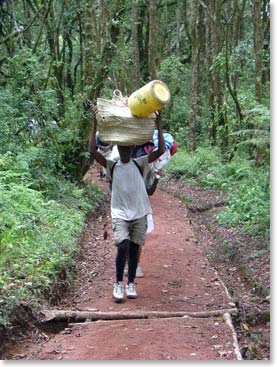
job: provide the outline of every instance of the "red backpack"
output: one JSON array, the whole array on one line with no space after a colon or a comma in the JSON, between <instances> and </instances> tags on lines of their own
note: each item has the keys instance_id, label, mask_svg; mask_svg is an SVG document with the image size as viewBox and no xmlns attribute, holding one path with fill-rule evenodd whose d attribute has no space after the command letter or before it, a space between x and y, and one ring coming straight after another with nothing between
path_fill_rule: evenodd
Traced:
<instances>
[{"instance_id":1,"label":"red backpack","mask_svg":"<svg viewBox=\"0 0 277 367\"><path fill-rule=\"evenodd\" d=\"M177 151L177 144L175 140L173 142L172 148L171 146L170 153L172 157Z\"/></svg>"}]
</instances>

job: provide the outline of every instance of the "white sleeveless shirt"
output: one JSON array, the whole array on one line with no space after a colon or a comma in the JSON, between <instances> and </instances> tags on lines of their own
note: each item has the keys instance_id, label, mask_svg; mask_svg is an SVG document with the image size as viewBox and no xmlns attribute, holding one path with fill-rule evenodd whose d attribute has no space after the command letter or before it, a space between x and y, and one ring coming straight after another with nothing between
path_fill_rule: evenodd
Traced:
<instances>
[{"instance_id":1,"label":"white sleeveless shirt","mask_svg":"<svg viewBox=\"0 0 277 367\"><path fill-rule=\"evenodd\" d=\"M129 221L144 217L152 212L151 206L149 200L146 190L144 180L138 168L131 158L128 163L124 163L119 160L114 167L113 172L112 183L111 206L111 214L112 218L117 218ZM149 170L148 156L145 156L135 159L135 160L140 167L141 167L142 173ZM111 169L115 162L112 160L107 160L107 178L111 178Z\"/></svg>"}]
</instances>

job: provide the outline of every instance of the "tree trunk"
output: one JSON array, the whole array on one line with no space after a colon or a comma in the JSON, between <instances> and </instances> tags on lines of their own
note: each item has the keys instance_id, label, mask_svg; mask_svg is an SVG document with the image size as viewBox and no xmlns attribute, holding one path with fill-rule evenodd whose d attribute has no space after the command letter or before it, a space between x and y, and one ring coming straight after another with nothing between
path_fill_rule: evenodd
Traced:
<instances>
[{"instance_id":1,"label":"tree trunk","mask_svg":"<svg viewBox=\"0 0 277 367\"><path fill-rule=\"evenodd\" d=\"M261 104L262 98L262 74L263 52L263 40L262 17L262 11L261 0L255 0L253 9L254 27L254 41L255 63L255 93L257 102Z\"/></svg>"},{"instance_id":2,"label":"tree trunk","mask_svg":"<svg viewBox=\"0 0 277 367\"><path fill-rule=\"evenodd\" d=\"M231 29L232 34L229 36L232 38L227 40L229 45L230 45L230 56L233 52L237 47L242 36L243 21L243 16L245 9L246 1L248 0L243 0L241 3L239 0L235 0L234 3L234 10L233 8L234 16L233 26ZM236 95L237 85L237 83L239 79L239 72L233 72L231 77L230 75L230 80L232 84L232 88L234 92L235 96ZM242 62L241 64L241 70L243 67ZM240 68L236 68L239 69L240 71ZM238 98L237 101L238 103Z\"/></svg>"},{"instance_id":3,"label":"tree trunk","mask_svg":"<svg viewBox=\"0 0 277 367\"><path fill-rule=\"evenodd\" d=\"M120 32L120 22L124 9L123 4L124 4L123 0L118 0L116 3L111 16L113 20L110 31L110 41L107 41L104 47L97 70L94 70L93 65L93 60L94 61L92 52L94 43L94 35L92 23L93 21L94 12L92 3L87 2L87 11L86 34L87 36L86 45L85 81L84 88L89 92L87 93L88 103L84 105L87 109L90 103L95 103L97 99L100 95L107 76L109 71L108 65L110 65L114 54L116 45ZM89 119L84 118L81 122L81 131L82 141L86 144L88 137L91 124ZM89 167L89 162L85 159L83 159L80 166L80 170L77 178L82 179ZM85 146L83 150L86 150Z\"/></svg>"},{"instance_id":4,"label":"tree trunk","mask_svg":"<svg viewBox=\"0 0 277 367\"><path fill-rule=\"evenodd\" d=\"M66 84L71 93L72 98L74 95L74 80L72 74L72 70L73 50L73 44L71 36L72 36L70 31L68 28L65 32L64 36L65 40L65 45L67 45L68 52L66 60Z\"/></svg>"},{"instance_id":5,"label":"tree trunk","mask_svg":"<svg viewBox=\"0 0 277 367\"><path fill-rule=\"evenodd\" d=\"M93 2L89 1L88 0L86 9L85 32L86 37L85 48L85 53L84 76L84 90L86 90L88 100L92 103L96 102L94 101L95 97L93 88L95 71L94 64L94 57L93 52L95 43L95 35L93 26L94 24L94 15Z\"/></svg>"},{"instance_id":6,"label":"tree trunk","mask_svg":"<svg viewBox=\"0 0 277 367\"><path fill-rule=\"evenodd\" d=\"M142 80L148 80L149 78L148 57L148 45L149 31L148 12L146 6L142 6L138 9L139 13L138 35L139 52L140 66L140 73Z\"/></svg>"},{"instance_id":7,"label":"tree trunk","mask_svg":"<svg viewBox=\"0 0 277 367\"><path fill-rule=\"evenodd\" d=\"M75 65L74 70L74 82L76 85L77 77L77 71L79 64L80 66L80 74L79 78L80 82L80 90L84 90L84 58L85 60L84 53L85 55L84 46L83 26L83 19L82 21L83 16L83 12L82 12L78 14L78 25L79 45L79 59Z\"/></svg>"},{"instance_id":8,"label":"tree trunk","mask_svg":"<svg viewBox=\"0 0 277 367\"><path fill-rule=\"evenodd\" d=\"M60 25L62 21L63 17L64 8L65 0L62 3L60 14L56 18L55 10L53 5L51 2L50 15L47 19L46 23L47 33L47 39L51 53L52 59L51 63L53 69L53 73L55 77L55 89L57 94L58 112L59 117L63 117L65 110L65 104L63 82L63 71L64 65L62 61L62 54L60 51L59 37L60 35Z\"/></svg>"},{"instance_id":9,"label":"tree trunk","mask_svg":"<svg viewBox=\"0 0 277 367\"><path fill-rule=\"evenodd\" d=\"M212 73L213 83L214 105L211 107L214 111L214 117L213 121L214 127L216 131L216 137L218 137L220 146L224 149L227 145L227 137L225 131L225 123L226 125L225 116L223 102L223 91L221 78L219 69L215 65L216 58L217 58L222 50L221 24L221 13L222 7L221 0L213 0L212 9L212 13L214 18L213 27L211 31L211 35L213 59L213 66Z\"/></svg>"},{"instance_id":10,"label":"tree trunk","mask_svg":"<svg viewBox=\"0 0 277 367\"><path fill-rule=\"evenodd\" d=\"M140 86L140 65L139 48L138 27L139 20L138 17L138 13L137 0L132 0L132 29L131 27L132 35L132 50L133 62L133 66L132 73L133 71L132 79L134 90L138 89Z\"/></svg>"},{"instance_id":11,"label":"tree trunk","mask_svg":"<svg viewBox=\"0 0 277 367\"><path fill-rule=\"evenodd\" d=\"M228 308L230 309L225 309L206 311L193 312L181 311L157 311L117 312L109 312L87 311L76 311L58 310L44 311L44 317L41 323L60 322L83 322L87 321L108 320L119 320L136 319L169 318L178 317L178 318L186 316L194 318L208 318L224 316L226 314L237 315L238 313L237 308Z\"/></svg>"},{"instance_id":12,"label":"tree trunk","mask_svg":"<svg viewBox=\"0 0 277 367\"><path fill-rule=\"evenodd\" d=\"M239 40L239 30L241 26L240 22L241 16L238 0L234 0L232 9L231 4L232 3L228 3L227 8L227 20L225 26L225 82L228 90L234 102L236 109L236 113L238 118L241 124L243 117L239 101L237 95L236 86L238 78L238 71L230 73L230 65L229 58L232 53L236 48L238 44ZM226 136L229 136L227 122L226 120L225 132ZM228 143L229 145L229 138Z\"/></svg>"},{"instance_id":13,"label":"tree trunk","mask_svg":"<svg viewBox=\"0 0 277 367\"><path fill-rule=\"evenodd\" d=\"M31 49L32 41L32 34L29 28L24 34L24 40L27 46L27 47ZM25 0L23 2L24 11L24 15L25 19L31 19L31 10L29 5L27 1Z\"/></svg>"},{"instance_id":14,"label":"tree trunk","mask_svg":"<svg viewBox=\"0 0 277 367\"><path fill-rule=\"evenodd\" d=\"M198 87L198 38L197 34L198 2L194 1L191 4L192 8L191 9L191 33L190 31L191 39L191 50L192 56L191 61L191 86L190 105L189 128L189 150L194 151L196 147L195 144L195 122L197 114Z\"/></svg>"},{"instance_id":15,"label":"tree trunk","mask_svg":"<svg viewBox=\"0 0 277 367\"><path fill-rule=\"evenodd\" d=\"M152 80L157 78L157 73L157 58L156 54L158 50L157 49L156 44L157 46L157 24L158 20L157 15L157 7L156 0L149 0L149 28L148 49L148 65L150 77Z\"/></svg>"},{"instance_id":16,"label":"tree trunk","mask_svg":"<svg viewBox=\"0 0 277 367\"><path fill-rule=\"evenodd\" d=\"M111 17L114 21L111 23L110 34L110 40L106 42L102 53L100 62L93 79L93 84L94 86L91 97L94 101L100 94L102 89L107 75L109 71L109 66L111 63L116 49L116 45L119 38L120 32L120 21L123 15L124 11L124 0L118 0L115 5Z\"/></svg>"},{"instance_id":17,"label":"tree trunk","mask_svg":"<svg viewBox=\"0 0 277 367\"><path fill-rule=\"evenodd\" d=\"M166 41L168 36L169 23L168 16L168 3L167 5L168 0L163 0L163 4L162 21L161 20L162 28L162 36L161 45L162 49L166 49L168 45L167 45Z\"/></svg>"},{"instance_id":18,"label":"tree trunk","mask_svg":"<svg viewBox=\"0 0 277 367\"><path fill-rule=\"evenodd\" d=\"M270 5L268 0L263 0L263 37L264 43L263 47L265 55L266 56L263 65L263 75L262 84L264 85L265 83L270 81L270 52L269 48L270 44L269 45L270 37L270 18L269 14L270 10Z\"/></svg>"},{"instance_id":19,"label":"tree trunk","mask_svg":"<svg viewBox=\"0 0 277 367\"><path fill-rule=\"evenodd\" d=\"M206 53L206 68L207 78L208 100L208 104L210 113L209 114L210 121L209 138L212 144L212 145L216 145L216 126L214 120L214 96L213 77L211 69L213 64L212 45L211 37L212 27L212 23L213 19L211 17L210 13L210 9L206 7L205 10L206 39L205 47Z\"/></svg>"},{"instance_id":20,"label":"tree trunk","mask_svg":"<svg viewBox=\"0 0 277 367\"><path fill-rule=\"evenodd\" d=\"M176 12L176 56L178 57L180 56L181 40L181 24L182 6L182 0L178 0Z\"/></svg>"},{"instance_id":21,"label":"tree trunk","mask_svg":"<svg viewBox=\"0 0 277 367\"><path fill-rule=\"evenodd\" d=\"M14 56L15 48L15 43L13 35L14 33L15 26L14 21L15 17L14 12L14 8L13 1L8 1L5 5L5 3L1 1L0 4L0 20L1 18L0 27L1 43L4 43L7 49L7 50L9 57L13 57ZM2 17L3 19L5 14L6 22L2 22ZM6 4L6 10L3 9Z\"/></svg>"}]
</instances>

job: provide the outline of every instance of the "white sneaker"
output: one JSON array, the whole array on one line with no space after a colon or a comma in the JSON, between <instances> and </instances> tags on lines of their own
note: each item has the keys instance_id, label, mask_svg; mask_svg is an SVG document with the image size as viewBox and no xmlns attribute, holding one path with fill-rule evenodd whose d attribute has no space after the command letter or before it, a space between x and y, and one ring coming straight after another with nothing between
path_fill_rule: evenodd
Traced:
<instances>
[{"instance_id":1,"label":"white sneaker","mask_svg":"<svg viewBox=\"0 0 277 367\"><path fill-rule=\"evenodd\" d=\"M132 299L138 298L137 297L136 287L134 283L130 283L126 285L126 290L127 298Z\"/></svg>"},{"instance_id":2,"label":"white sneaker","mask_svg":"<svg viewBox=\"0 0 277 367\"><path fill-rule=\"evenodd\" d=\"M137 265L136 274L137 279L138 278L142 278L144 276L144 272L143 274L141 266L140 264Z\"/></svg>"},{"instance_id":3,"label":"white sneaker","mask_svg":"<svg viewBox=\"0 0 277 367\"><path fill-rule=\"evenodd\" d=\"M124 284L122 281L114 284L113 295L115 302L121 302L124 298Z\"/></svg>"}]
</instances>

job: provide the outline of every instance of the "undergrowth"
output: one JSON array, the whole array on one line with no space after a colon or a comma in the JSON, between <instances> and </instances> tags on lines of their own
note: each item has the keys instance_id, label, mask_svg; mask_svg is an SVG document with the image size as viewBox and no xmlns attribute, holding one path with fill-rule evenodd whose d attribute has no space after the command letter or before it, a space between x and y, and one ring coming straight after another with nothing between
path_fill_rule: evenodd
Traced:
<instances>
[{"instance_id":1,"label":"undergrowth","mask_svg":"<svg viewBox=\"0 0 277 367\"><path fill-rule=\"evenodd\" d=\"M78 183L67 180L63 176L53 175L49 168L39 175L40 180L35 180L30 168L32 165L28 159L24 160L24 155L20 157L7 153L0 156L0 206L1 210L0 225L0 324L8 326L14 309L22 302L27 302L35 307L36 303L43 298L47 299L51 295L53 286L60 282L64 282L63 287L68 286L72 278L75 256L79 252L78 239L85 223L87 213L97 207L103 198L103 194L89 182ZM55 187L55 190L47 190L47 182L49 178L49 186ZM41 181L45 190L41 190Z\"/></svg>"},{"instance_id":2,"label":"undergrowth","mask_svg":"<svg viewBox=\"0 0 277 367\"><path fill-rule=\"evenodd\" d=\"M235 157L230 161L224 160L220 152L219 148L200 148L193 153L189 153L185 150L179 149L177 154L174 155L164 170L187 184L199 185L205 188L210 188L224 190L228 197L228 204L225 210L218 214L216 218L222 225L233 227L241 225L244 230L256 233L268 235L270 227L270 170L268 166L256 167L251 159Z\"/></svg>"}]
</instances>

